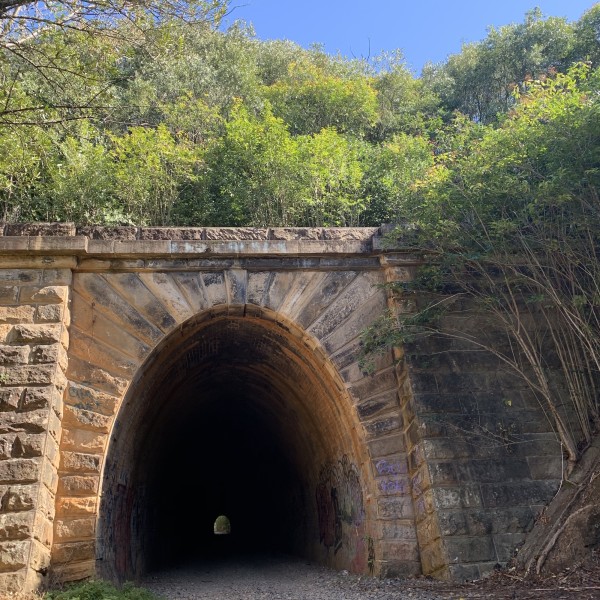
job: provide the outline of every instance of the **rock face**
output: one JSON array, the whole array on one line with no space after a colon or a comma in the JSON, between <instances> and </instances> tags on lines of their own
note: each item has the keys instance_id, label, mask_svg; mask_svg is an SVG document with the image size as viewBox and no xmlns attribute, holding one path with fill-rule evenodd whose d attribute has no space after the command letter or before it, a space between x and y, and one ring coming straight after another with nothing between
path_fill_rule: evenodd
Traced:
<instances>
[{"instance_id":1,"label":"rock face","mask_svg":"<svg viewBox=\"0 0 600 600\"><path fill-rule=\"evenodd\" d=\"M377 358L372 372L364 372L358 362L361 332L395 301L380 284L410 280L419 261L409 253L385 248L376 229L77 228L71 224L6 225L0 238L0 591L34 589L48 576L71 581L98 573L115 578L131 578L199 547L224 551L210 536L217 515L231 516L232 534L220 540L246 548L279 547L336 568L387 575L429 574L449 578L474 577L509 559L540 509L554 495L560 475L560 451L531 394L490 358L433 342ZM472 422L510 432L498 443L472 438Z\"/></svg>"}]
</instances>

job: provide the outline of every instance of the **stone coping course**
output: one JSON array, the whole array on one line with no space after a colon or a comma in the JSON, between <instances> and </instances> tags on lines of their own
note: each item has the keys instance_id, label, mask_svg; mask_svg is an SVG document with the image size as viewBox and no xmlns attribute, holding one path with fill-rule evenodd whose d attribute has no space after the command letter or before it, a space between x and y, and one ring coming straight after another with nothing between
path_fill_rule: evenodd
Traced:
<instances>
[{"instance_id":1,"label":"stone coping course","mask_svg":"<svg viewBox=\"0 0 600 600\"><path fill-rule=\"evenodd\" d=\"M243 227L144 227L122 226L115 227L105 226L78 226L74 223L8 223L0 224L0 236L19 237L23 236L64 237L83 237L93 240L131 241L136 240L168 240L172 241L185 240L276 240L282 241L301 240L343 240L364 241L381 234L381 228L377 227L281 227L265 228Z\"/></svg>"},{"instance_id":2,"label":"stone coping course","mask_svg":"<svg viewBox=\"0 0 600 600\"><path fill-rule=\"evenodd\" d=\"M74 257L162 257L166 256L188 258L193 256L207 258L213 256L324 256L378 255L391 252L406 252L398 243L390 245L385 236L390 226L372 227L280 227L264 228L242 227L132 227L78 226L73 223L39 223L0 223L0 255L23 256L51 256L68 255Z\"/></svg>"}]
</instances>

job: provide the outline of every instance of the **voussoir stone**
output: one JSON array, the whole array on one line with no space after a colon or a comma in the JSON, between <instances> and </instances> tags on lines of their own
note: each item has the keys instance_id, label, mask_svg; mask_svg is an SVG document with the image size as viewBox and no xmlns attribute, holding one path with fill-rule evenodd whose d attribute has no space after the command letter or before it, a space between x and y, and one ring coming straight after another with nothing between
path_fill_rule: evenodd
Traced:
<instances>
[{"instance_id":1,"label":"voussoir stone","mask_svg":"<svg viewBox=\"0 0 600 600\"><path fill-rule=\"evenodd\" d=\"M56 506L57 514L61 515L65 514L72 515L94 515L97 507L97 500L95 496L93 497L62 497L58 499Z\"/></svg>"},{"instance_id":2,"label":"voussoir stone","mask_svg":"<svg viewBox=\"0 0 600 600\"><path fill-rule=\"evenodd\" d=\"M100 432L108 432L112 418L109 416L92 411L78 408L73 406L66 405L64 409L64 424L68 426L85 428L96 430Z\"/></svg>"},{"instance_id":3,"label":"voussoir stone","mask_svg":"<svg viewBox=\"0 0 600 600\"><path fill-rule=\"evenodd\" d=\"M89 496L97 493L99 482L98 476L88 475L64 475L60 477L58 492L64 496Z\"/></svg>"},{"instance_id":4,"label":"voussoir stone","mask_svg":"<svg viewBox=\"0 0 600 600\"><path fill-rule=\"evenodd\" d=\"M59 564L75 563L84 560L95 559L95 541L79 541L77 542L72 542L56 544L53 550L53 561Z\"/></svg>"},{"instance_id":5,"label":"voussoir stone","mask_svg":"<svg viewBox=\"0 0 600 600\"><path fill-rule=\"evenodd\" d=\"M84 539L92 537L95 531L95 518L65 518L63 519L57 519L55 527L55 535L58 540L80 539Z\"/></svg>"},{"instance_id":6,"label":"voussoir stone","mask_svg":"<svg viewBox=\"0 0 600 600\"><path fill-rule=\"evenodd\" d=\"M66 399L67 403L79 409L90 411L104 415L113 416L118 400L115 396L96 390L92 388L74 383L70 383L67 388L67 394Z\"/></svg>"},{"instance_id":7,"label":"voussoir stone","mask_svg":"<svg viewBox=\"0 0 600 600\"><path fill-rule=\"evenodd\" d=\"M106 444L107 435L86 429L68 428L64 428L61 441L63 448L70 450L76 450L90 453L103 451Z\"/></svg>"},{"instance_id":8,"label":"voussoir stone","mask_svg":"<svg viewBox=\"0 0 600 600\"><path fill-rule=\"evenodd\" d=\"M98 455L75 452L63 452L61 462L61 471L96 473L100 471L101 461L101 457Z\"/></svg>"}]
</instances>

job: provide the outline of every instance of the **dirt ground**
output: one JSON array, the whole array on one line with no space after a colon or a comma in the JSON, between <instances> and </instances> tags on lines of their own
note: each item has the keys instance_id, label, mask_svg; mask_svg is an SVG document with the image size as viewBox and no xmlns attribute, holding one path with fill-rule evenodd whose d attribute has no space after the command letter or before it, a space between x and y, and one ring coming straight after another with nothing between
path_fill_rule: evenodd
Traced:
<instances>
[{"instance_id":1,"label":"dirt ground","mask_svg":"<svg viewBox=\"0 0 600 600\"><path fill-rule=\"evenodd\" d=\"M469 600L482 599L507 600L600 600L600 553L595 553L590 560L558 575L544 578L525 578L513 571L499 571L482 580L458 585L424 578L410 579L382 579L355 576L344 572L336 572L295 559L283 557L256 557L251 560L190 565L148 576L141 584L169 600L408 600Z\"/></svg>"},{"instance_id":2,"label":"dirt ground","mask_svg":"<svg viewBox=\"0 0 600 600\"><path fill-rule=\"evenodd\" d=\"M293 558L282 556L256 557L230 561L193 563L170 570L152 574L139 583L166 600L479 600L483 599L502 600L600 600L600 549L596 549L587 560L557 575L542 577L525 577L514 570L500 570L481 580L459 584L454 584L425 578L405 579L380 579L334 571ZM8 594L7 600L43 600L41 594Z\"/></svg>"},{"instance_id":3,"label":"dirt ground","mask_svg":"<svg viewBox=\"0 0 600 600\"><path fill-rule=\"evenodd\" d=\"M410 586L425 590L431 585L440 599L451 598L477 599L490 598L496 600L560 600L564 599L575 600L600 600L600 551L584 564L574 566L557 575L542 577L525 577L524 574L509 570L501 570L482 580L467 583L460 585L451 585L423 580L417 580Z\"/></svg>"}]
</instances>

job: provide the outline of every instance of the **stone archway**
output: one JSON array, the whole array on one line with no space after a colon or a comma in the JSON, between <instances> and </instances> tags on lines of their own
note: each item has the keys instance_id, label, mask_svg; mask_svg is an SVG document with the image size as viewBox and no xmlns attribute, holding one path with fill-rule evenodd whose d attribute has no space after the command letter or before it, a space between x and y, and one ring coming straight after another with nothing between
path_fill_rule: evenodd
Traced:
<instances>
[{"instance_id":1,"label":"stone archway","mask_svg":"<svg viewBox=\"0 0 600 600\"><path fill-rule=\"evenodd\" d=\"M266 310L246 310L237 316L230 306L218 306L189 320L163 340L144 363L128 391L112 431L104 471L99 515L97 556L101 573L112 578L132 578L152 568L186 560L199 553L211 556L225 543L211 532L215 517L224 511L232 518L234 530L227 542L230 551L282 550L336 567L364 573L369 569L368 539L376 539L376 505L366 492L374 487L367 450L349 394L327 357L304 332L281 316Z\"/></svg>"},{"instance_id":2,"label":"stone archway","mask_svg":"<svg viewBox=\"0 0 600 600\"><path fill-rule=\"evenodd\" d=\"M172 522L164 518L153 528L147 497L177 513L177 528L196 532L188 537L170 536L175 545L202 537L188 499L204 494L198 513L211 513L239 492L222 468L234 471L242 488L252 487L258 499L234 505L232 529L241 534L253 515L260 524L272 514L263 508L274 498L282 502L273 520L289 533L296 530L288 512L301 512L306 525L286 548L336 566L364 569L364 552L348 543L348 525L362 527L375 552L374 573L385 575L425 573L440 577L476 578L509 558L542 505L554 496L561 476L561 450L530 389L488 356L435 337L379 358L372 373L365 374L358 363L360 335L390 305L397 311L412 311L412 299L388 297L379 284L410 282L421 259L408 249L387 247L377 229L247 229L77 228L72 224L5 225L0 245L0 592L35 589L49 580L70 581L105 572L112 576L134 573L163 560L158 552L143 553L139 563L115 551L115 539L122 550L142 542L140 530L162 537ZM519 444L482 445L469 433L471 425L492 431L495 426L517 431ZM203 340L230 340L230 349L206 366L193 357ZM198 482L213 481L224 493L203 493L198 484L181 489L193 471ZM252 456L258 470L236 467L236 456ZM304 512L287 500L297 488L306 508ZM468 312L448 321L458 329L470 318ZM124 524L112 541L105 523ZM188 360L191 382L176 369ZM147 494L129 495L132 481ZM256 529L248 526L246 540L256 540ZM262 442L257 446L247 431L257 431ZM263 339L263 361L253 345ZM290 472L291 477L272 477L272 472ZM279 543L276 526L269 547Z\"/></svg>"},{"instance_id":3,"label":"stone archway","mask_svg":"<svg viewBox=\"0 0 600 600\"><path fill-rule=\"evenodd\" d=\"M235 505L233 529L241 534L255 514L259 522L269 518L263 507L276 497L276 488L286 489L275 516L290 535L283 548L337 567L363 572L411 574L420 570L400 412L398 376L391 355L379 361L375 373L364 374L356 363L360 333L386 306L386 293L376 286L384 277L380 266L367 261L348 271L345 258L325 264L300 262L292 256L278 261L250 257L246 260L161 260L81 263L73 275L70 338L52 561L54 576L68 581L99 572L112 577L131 576L176 557L178 553L136 552L142 546L160 547L150 538L172 528L167 517L155 519L147 507L169 505L193 469L214 471L200 475L186 492L188 500L177 508L182 528L195 524L189 498L202 496L201 510L210 530L225 498L206 499L199 482L211 480L223 488L225 478L219 467L238 454L259 453L254 481L245 468L242 485L251 485L263 495L240 518L242 503ZM208 424L229 419L233 427L227 435L238 442L225 444L226 460L204 460L221 441ZM250 421L261 435L261 446L254 450L242 422ZM277 469L293 474L270 481L268 474ZM196 550L200 529L184 543ZM257 529L249 526L244 540L258 539ZM156 466L157 476L142 464L146 459ZM294 523L287 515L299 511L303 518ZM175 537L168 543L181 546L183 538ZM174 447L183 443L181 461ZM279 536L270 546L277 547L283 538ZM200 456L197 465L188 457ZM231 488L222 493L231 498Z\"/></svg>"}]
</instances>

